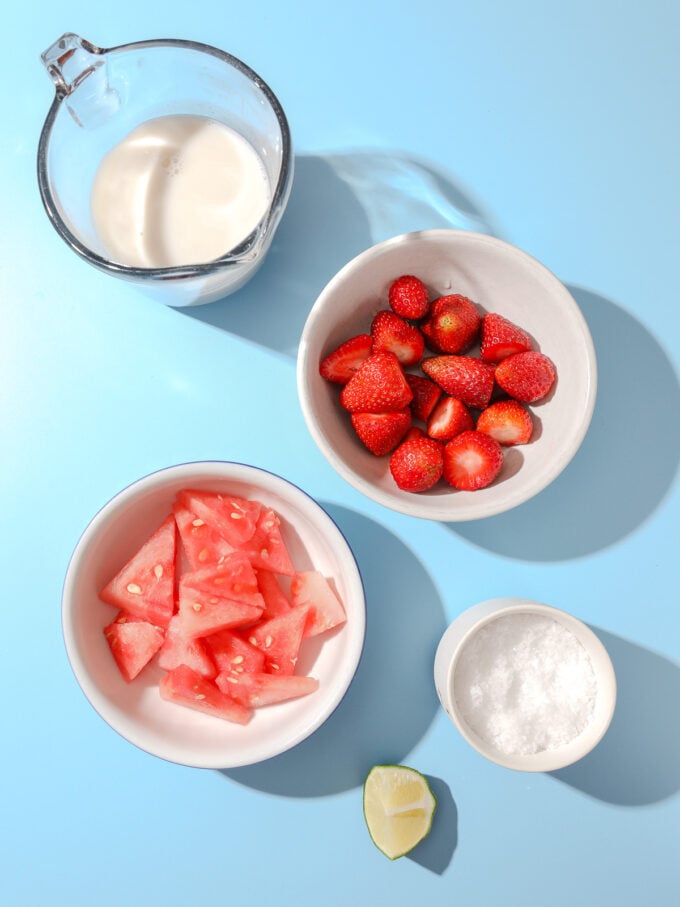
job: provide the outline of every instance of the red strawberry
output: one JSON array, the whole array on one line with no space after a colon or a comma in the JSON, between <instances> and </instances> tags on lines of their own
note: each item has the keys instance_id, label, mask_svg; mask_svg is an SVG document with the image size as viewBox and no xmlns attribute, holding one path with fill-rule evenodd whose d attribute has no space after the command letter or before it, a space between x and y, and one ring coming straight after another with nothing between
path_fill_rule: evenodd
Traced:
<instances>
[{"instance_id":1,"label":"red strawberry","mask_svg":"<svg viewBox=\"0 0 680 907\"><path fill-rule=\"evenodd\" d=\"M530 350L532 345L529 335L517 325L497 313L487 313L482 317L481 332L481 358L488 362L497 363L511 355Z\"/></svg>"},{"instance_id":2,"label":"red strawberry","mask_svg":"<svg viewBox=\"0 0 680 907\"><path fill-rule=\"evenodd\" d=\"M340 402L343 408L351 412L362 412L377 413L401 410L410 403L413 395L397 357L392 352L377 352L371 354L362 364L358 370L343 388L340 397Z\"/></svg>"},{"instance_id":3,"label":"red strawberry","mask_svg":"<svg viewBox=\"0 0 680 907\"><path fill-rule=\"evenodd\" d=\"M413 393L413 398L411 402L411 410L414 417L426 423L433 409L442 393L441 388L431 380L421 375L407 373L405 377Z\"/></svg>"},{"instance_id":4,"label":"red strawberry","mask_svg":"<svg viewBox=\"0 0 680 907\"><path fill-rule=\"evenodd\" d=\"M340 384L346 384L362 363L371 353L372 339L369 334L360 334L349 339L343 343L321 361L319 369L321 375L329 381Z\"/></svg>"},{"instance_id":5,"label":"red strawberry","mask_svg":"<svg viewBox=\"0 0 680 907\"><path fill-rule=\"evenodd\" d=\"M388 293L389 305L396 314L404 318L415 320L419 320L427 314L430 303L429 293L423 282L413 275L402 275L391 284Z\"/></svg>"},{"instance_id":6,"label":"red strawberry","mask_svg":"<svg viewBox=\"0 0 680 907\"><path fill-rule=\"evenodd\" d=\"M404 367L415 365L420 361L424 350L424 338L418 329L390 310L380 310L373 320L371 327L372 345L372 352L387 351L393 352Z\"/></svg>"},{"instance_id":7,"label":"red strawberry","mask_svg":"<svg viewBox=\"0 0 680 907\"><path fill-rule=\"evenodd\" d=\"M401 443L391 455L389 463L391 473L398 487L405 491L416 492L426 491L437 483L441 477L444 466L442 445L437 441L427 438L416 438Z\"/></svg>"},{"instance_id":8,"label":"red strawberry","mask_svg":"<svg viewBox=\"0 0 680 907\"><path fill-rule=\"evenodd\" d=\"M469 347L475 339L479 330L481 319L479 312L473 302L466 297L459 294L438 297L432 304L430 316L422 327L424 333L429 342L436 350L447 353L459 353Z\"/></svg>"},{"instance_id":9,"label":"red strawberry","mask_svg":"<svg viewBox=\"0 0 680 907\"><path fill-rule=\"evenodd\" d=\"M411 413L407 406L402 410L394 412L378 413L351 413L351 422L358 437L370 452L377 456L381 456L393 450L402 439L411 425Z\"/></svg>"},{"instance_id":10,"label":"red strawberry","mask_svg":"<svg viewBox=\"0 0 680 907\"><path fill-rule=\"evenodd\" d=\"M499 386L510 396L517 400L527 403L532 403L544 398L552 387L556 378L556 370L552 361L545 355L536 351L527 351L510 356L503 360L496 368L496 380Z\"/></svg>"},{"instance_id":11,"label":"red strawberry","mask_svg":"<svg viewBox=\"0 0 680 907\"><path fill-rule=\"evenodd\" d=\"M494 386L494 367L476 358L456 355L444 355L425 359L421 363L422 370L439 385L447 393L469 406L482 409L488 405Z\"/></svg>"},{"instance_id":12,"label":"red strawberry","mask_svg":"<svg viewBox=\"0 0 680 907\"><path fill-rule=\"evenodd\" d=\"M527 409L515 400L501 400L487 407L479 416L476 427L478 431L486 433L503 446L512 446L528 443L531 438L533 430L533 421L531 415Z\"/></svg>"},{"instance_id":13,"label":"red strawberry","mask_svg":"<svg viewBox=\"0 0 680 907\"><path fill-rule=\"evenodd\" d=\"M472 491L486 487L496 478L503 464L503 452L497 441L482 432L473 430L461 433L446 444L444 450L444 479L451 485L460 490Z\"/></svg>"},{"instance_id":14,"label":"red strawberry","mask_svg":"<svg viewBox=\"0 0 680 907\"><path fill-rule=\"evenodd\" d=\"M403 438L403 441L411 440L419 438L426 438L428 437L425 431L421 428L417 426L412 426L406 433Z\"/></svg>"},{"instance_id":15,"label":"red strawberry","mask_svg":"<svg viewBox=\"0 0 680 907\"><path fill-rule=\"evenodd\" d=\"M471 430L475 427L472 417L467 407L461 401L454 397L446 396L436 406L427 424L427 432L430 437L442 441L447 441L464 431Z\"/></svg>"}]
</instances>

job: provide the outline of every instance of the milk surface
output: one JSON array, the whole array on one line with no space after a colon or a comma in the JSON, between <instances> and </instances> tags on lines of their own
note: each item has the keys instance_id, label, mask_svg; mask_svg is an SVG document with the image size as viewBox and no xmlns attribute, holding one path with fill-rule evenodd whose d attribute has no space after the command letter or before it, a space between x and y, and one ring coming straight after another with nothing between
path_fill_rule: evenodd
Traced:
<instances>
[{"instance_id":1,"label":"milk surface","mask_svg":"<svg viewBox=\"0 0 680 907\"><path fill-rule=\"evenodd\" d=\"M152 119L138 126L105 156L96 173L91 196L91 209L94 226L111 260L130 266L149 268L181 266L208 262L229 252L251 233L266 212L271 198L271 188L262 161L252 146L239 134L223 124L209 118L189 115L174 115Z\"/></svg>"}]
</instances>

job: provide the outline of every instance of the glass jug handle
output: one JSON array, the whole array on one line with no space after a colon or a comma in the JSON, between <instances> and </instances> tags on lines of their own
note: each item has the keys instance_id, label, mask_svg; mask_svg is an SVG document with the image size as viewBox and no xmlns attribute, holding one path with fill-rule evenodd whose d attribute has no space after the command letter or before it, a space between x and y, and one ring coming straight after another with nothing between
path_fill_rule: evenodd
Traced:
<instances>
[{"instance_id":1,"label":"glass jug handle","mask_svg":"<svg viewBox=\"0 0 680 907\"><path fill-rule=\"evenodd\" d=\"M54 84L58 96L63 97L72 94L78 86L100 66L104 63L101 49L72 33L65 33L41 55L41 59Z\"/></svg>"}]
</instances>

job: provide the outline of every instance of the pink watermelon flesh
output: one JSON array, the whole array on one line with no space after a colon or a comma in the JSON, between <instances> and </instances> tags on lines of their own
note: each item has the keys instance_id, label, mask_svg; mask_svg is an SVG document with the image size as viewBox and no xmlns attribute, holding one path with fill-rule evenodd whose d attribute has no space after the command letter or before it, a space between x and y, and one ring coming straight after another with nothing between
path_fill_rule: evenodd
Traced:
<instances>
[{"instance_id":1,"label":"pink watermelon flesh","mask_svg":"<svg viewBox=\"0 0 680 907\"><path fill-rule=\"evenodd\" d=\"M265 658L265 672L286 675L293 674L304 632L308 609L304 607L293 608L287 613L260 623L241 633L247 641L262 651Z\"/></svg>"},{"instance_id":2,"label":"pink watermelon flesh","mask_svg":"<svg viewBox=\"0 0 680 907\"><path fill-rule=\"evenodd\" d=\"M204 641L219 672L239 674L246 673L257 673L263 671L265 658L261 651L230 630L223 630L205 637Z\"/></svg>"},{"instance_id":3,"label":"pink watermelon flesh","mask_svg":"<svg viewBox=\"0 0 680 907\"><path fill-rule=\"evenodd\" d=\"M260 617L262 612L261 608L202 592L185 586L181 579L179 594L179 613L182 619L182 625L188 636L193 637L205 636L221 630L255 623Z\"/></svg>"},{"instance_id":4,"label":"pink watermelon flesh","mask_svg":"<svg viewBox=\"0 0 680 907\"><path fill-rule=\"evenodd\" d=\"M129 615L124 612L120 612L113 622L106 626L103 631L113 656L122 675L127 682L132 681L152 659L162 646L164 639L164 631L158 627Z\"/></svg>"},{"instance_id":5,"label":"pink watermelon flesh","mask_svg":"<svg viewBox=\"0 0 680 907\"><path fill-rule=\"evenodd\" d=\"M100 598L107 603L158 626L166 628L174 612L174 592L176 551L176 528L174 516L170 514L100 593Z\"/></svg>"},{"instance_id":6,"label":"pink watermelon flesh","mask_svg":"<svg viewBox=\"0 0 680 907\"><path fill-rule=\"evenodd\" d=\"M183 574L181 580L182 587L244 603L263 610L265 601L259 591L257 577L246 554L241 551L235 551L224 556L220 563Z\"/></svg>"},{"instance_id":7,"label":"pink watermelon flesh","mask_svg":"<svg viewBox=\"0 0 680 907\"><path fill-rule=\"evenodd\" d=\"M246 674L236 677L229 672L219 674L214 681L220 690L245 706L253 708L269 705L307 695L315 691L319 685L317 679L307 676L285 675L281 676L265 673L258 673Z\"/></svg>"},{"instance_id":8,"label":"pink watermelon flesh","mask_svg":"<svg viewBox=\"0 0 680 907\"><path fill-rule=\"evenodd\" d=\"M251 539L239 547L249 556L253 567L259 570L264 570L292 577L295 571L288 552L281 535L279 516L271 509L262 509L254 534Z\"/></svg>"},{"instance_id":9,"label":"pink watermelon flesh","mask_svg":"<svg viewBox=\"0 0 680 907\"><path fill-rule=\"evenodd\" d=\"M163 699L195 709L216 717L241 724L247 724L252 716L252 710L239 703L219 690L214 682L203 677L185 665L181 665L162 677L159 684L160 694Z\"/></svg>"},{"instance_id":10,"label":"pink watermelon flesh","mask_svg":"<svg viewBox=\"0 0 680 907\"><path fill-rule=\"evenodd\" d=\"M223 494L188 489L180 492L177 497L180 503L218 533L233 547L241 547L253 537L262 506L259 502Z\"/></svg>"},{"instance_id":11,"label":"pink watermelon flesh","mask_svg":"<svg viewBox=\"0 0 680 907\"><path fill-rule=\"evenodd\" d=\"M317 635L342 624L346 621L346 615L342 604L328 581L320 572L312 570L295 573L291 583L291 599L294 607L305 606L309 607L310 613L307 625L305 629L305 638Z\"/></svg>"},{"instance_id":12,"label":"pink watermelon flesh","mask_svg":"<svg viewBox=\"0 0 680 907\"><path fill-rule=\"evenodd\" d=\"M275 574L265 570L256 570L256 576L259 590L262 596L264 603L264 610L261 619L266 620L288 612L292 606L289 600L283 591Z\"/></svg>"},{"instance_id":13,"label":"pink watermelon flesh","mask_svg":"<svg viewBox=\"0 0 680 907\"><path fill-rule=\"evenodd\" d=\"M213 529L188 509L176 502L173 509L183 549L190 567L193 571L212 564L217 564L222 557L233 551L234 547L227 542Z\"/></svg>"},{"instance_id":14,"label":"pink watermelon flesh","mask_svg":"<svg viewBox=\"0 0 680 907\"><path fill-rule=\"evenodd\" d=\"M190 637L187 633L180 614L175 614L171 620L166 632L165 640L160 650L158 660L159 666L166 671L170 671L182 664L187 666L202 676L213 679L219 671L211 656L208 648L202 639Z\"/></svg>"}]
</instances>

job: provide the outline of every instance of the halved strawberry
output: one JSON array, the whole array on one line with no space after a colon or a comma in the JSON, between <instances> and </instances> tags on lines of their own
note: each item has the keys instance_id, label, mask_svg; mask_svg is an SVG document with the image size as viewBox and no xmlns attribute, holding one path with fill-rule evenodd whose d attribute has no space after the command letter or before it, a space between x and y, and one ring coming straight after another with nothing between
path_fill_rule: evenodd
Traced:
<instances>
[{"instance_id":1,"label":"halved strawberry","mask_svg":"<svg viewBox=\"0 0 680 907\"><path fill-rule=\"evenodd\" d=\"M443 457L442 444L430 438L425 437L412 439L401 443L392 454L389 461L390 471L396 484L400 489L411 492L421 492L433 487L440 480L443 470Z\"/></svg>"},{"instance_id":2,"label":"halved strawberry","mask_svg":"<svg viewBox=\"0 0 680 907\"><path fill-rule=\"evenodd\" d=\"M477 408L485 408L489 403L494 385L494 366L474 357L451 355L444 355L425 359L421 363L422 370L439 385L448 394L460 400L466 405Z\"/></svg>"},{"instance_id":3,"label":"halved strawberry","mask_svg":"<svg viewBox=\"0 0 680 907\"><path fill-rule=\"evenodd\" d=\"M516 400L502 400L490 405L479 415L476 426L477 430L487 434L503 446L512 446L528 443L531 438L533 430L533 421L530 412Z\"/></svg>"},{"instance_id":4,"label":"halved strawberry","mask_svg":"<svg viewBox=\"0 0 680 907\"><path fill-rule=\"evenodd\" d=\"M432 304L430 315L422 328L431 346L436 350L446 353L459 353L470 347L477 335L481 321L481 317L474 303L468 298L459 294L454 294L437 298Z\"/></svg>"},{"instance_id":5,"label":"halved strawberry","mask_svg":"<svg viewBox=\"0 0 680 907\"><path fill-rule=\"evenodd\" d=\"M401 410L409 404L413 395L397 357L391 352L377 352L371 354L362 364L358 370L344 387L340 396L340 402L343 408L351 412L366 412L375 413Z\"/></svg>"},{"instance_id":6,"label":"halved strawberry","mask_svg":"<svg viewBox=\"0 0 680 907\"><path fill-rule=\"evenodd\" d=\"M481 358L486 362L498 363L509 356L521 352L530 350L532 346L531 339L527 333L517 325L504 317L496 313L487 313L482 317L481 332Z\"/></svg>"},{"instance_id":7,"label":"halved strawberry","mask_svg":"<svg viewBox=\"0 0 680 907\"><path fill-rule=\"evenodd\" d=\"M406 373L405 377L413 393L413 398L410 405L411 411L414 417L426 423L442 393L441 388L431 380L421 375Z\"/></svg>"},{"instance_id":8,"label":"halved strawberry","mask_svg":"<svg viewBox=\"0 0 680 907\"><path fill-rule=\"evenodd\" d=\"M388 297L389 305L396 314L411 320L419 320L427 314L430 303L429 291L420 279L412 275L402 275L391 284L388 291Z\"/></svg>"},{"instance_id":9,"label":"halved strawberry","mask_svg":"<svg viewBox=\"0 0 680 907\"><path fill-rule=\"evenodd\" d=\"M370 355L373 338L368 334L361 334L348 339L322 360L319 367L319 372L326 380L340 384L346 384L362 363Z\"/></svg>"},{"instance_id":10,"label":"halved strawberry","mask_svg":"<svg viewBox=\"0 0 680 907\"><path fill-rule=\"evenodd\" d=\"M376 456L383 456L393 449L397 445L411 425L411 413L408 407L396 412L380 413L352 413L350 417L352 425L357 435L366 448Z\"/></svg>"},{"instance_id":11,"label":"halved strawberry","mask_svg":"<svg viewBox=\"0 0 680 907\"><path fill-rule=\"evenodd\" d=\"M412 426L404 436L403 441L413 440L419 438L427 438L428 436L425 431L421 428L417 426Z\"/></svg>"},{"instance_id":12,"label":"halved strawberry","mask_svg":"<svg viewBox=\"0 0 680 907\"><path fill-rule=\"evenodd\" d=\"M503 464L503 452L498 442L483 432L473 430L461 433L446 444L444 448L444 479L451 485L460 490L472 491L486 487L496 478Z\"/></svg>"},{"instance_id":13,"label":"halved strawberry","mask_svg":"<svg viewBox=\"0 0 680 907\"><path fill-rule=\"evenodd\" d=\"M376 315L371 323L372 352L391 351L397 356L402 366L407 367L417 364L420 360L424 351L424 339L418 328L410 324L391 310L381 310Z\"/></svg>"},{"instance_id":14,"label":"halved strawberry","mask_svg":"<svg viewBox=\"0 0 680 907\"><path fill-rule=\"evenodd\" d=\"M499 386L510 396L517 400L527 403L537 402L545 397L551 389L556 379L556 370L552 361L545 355L537 351L528 351L509 356L496 367L496 380Z\"/></svg>"},{"instance_id":15,"label":"halved strawberry","mask_svg":"<svg viewBox=\"0 0 680 907\"><path fill-rule=\"evenodd\" d=\"M474 429L474 422L472 416L465 404L455 397L445 396L436 406L427 424L427 433L430 437L440 441L447 441L464 431Z\"/></svg>"}]
</instances>

